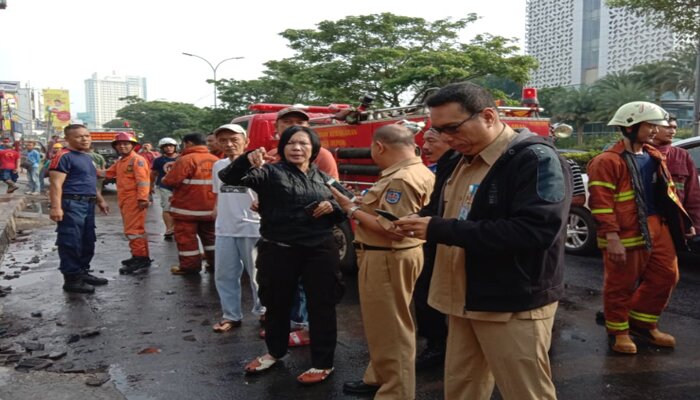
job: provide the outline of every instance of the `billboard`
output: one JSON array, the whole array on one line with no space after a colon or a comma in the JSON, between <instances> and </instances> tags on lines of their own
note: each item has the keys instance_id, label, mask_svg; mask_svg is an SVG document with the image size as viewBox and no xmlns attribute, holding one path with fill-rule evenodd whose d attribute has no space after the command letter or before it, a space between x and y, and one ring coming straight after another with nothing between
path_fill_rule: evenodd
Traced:
<instances>
[{"instance_id":1,"label":"billboard","mask_svg":"<svg viewBox=\"0 0 700 400\"><path fill-rule=\"evenodd\" d=\"M45 121L53 126L55 131L60 132L66 125L70 124L71 117L70 110L69 91L62 89L43 89L43 96L45 116Z\"/></svg>"}]
</instances>

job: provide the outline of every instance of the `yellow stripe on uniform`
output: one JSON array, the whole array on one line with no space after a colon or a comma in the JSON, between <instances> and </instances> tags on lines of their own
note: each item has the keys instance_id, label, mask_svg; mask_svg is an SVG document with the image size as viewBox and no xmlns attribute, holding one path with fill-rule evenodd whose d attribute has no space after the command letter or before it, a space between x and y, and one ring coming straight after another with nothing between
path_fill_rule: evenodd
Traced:
<instances>
[{"instance_id":1,"label":"yellow stripe on uniform","mask_svg":"<svg viewBox=\"0 0 700 400\"><path fill-rule=\"evenodd\" d=\"M612 183L601 181L590 181L588 185L589 187L594 186L600 186L615 190L617 186Z\"/></svg>"},{"instance_id":2,"label":"yellow stripe on uniform","mask_svg":"<svg viewBox=\"0 0 700 400\"><path fill-rule=\"evenodd\" d=\"M614 195L614 201L619 202L630 200L634 199L634 191L627 191L625 192L621 192L617 194Z\"/></svg>"},{"instance_id":3,"label":"yellow stripe on uniform","mask_svg":"<svg viewBox=\"0 0 700 400\"><path fill-rule=\"evenodd\" d=\"M607 328L611 330L617 330L621 331L630 329L629 328L629 323L628 321L622 322L615 322L607 321L607 319L605 323Z\"/></svg>"},{"instance_id":4,"label":"yellow stripe on uniform","mask_svg":"<svg viewBox=\"0 0 700 400\"><path fill-rule=\"evenodd\" d=\"M651 323L655 323L658 322L659 316L657 315L647 314L639 312L634 311L630 310L629 313L630 318L632 318L639 321Z\"/></svg>"},{"instance_id":5,"label":"yellow stripe on uniform","mask_svg":"<svg viewBox=\"0 0 700 400\"><path fill-rule=\"evenodd\" d=\"M600 209L591 209L591 213L594 214L611 214L614 212L612 208L602 208Z\"/></svg>"}]
</instances>

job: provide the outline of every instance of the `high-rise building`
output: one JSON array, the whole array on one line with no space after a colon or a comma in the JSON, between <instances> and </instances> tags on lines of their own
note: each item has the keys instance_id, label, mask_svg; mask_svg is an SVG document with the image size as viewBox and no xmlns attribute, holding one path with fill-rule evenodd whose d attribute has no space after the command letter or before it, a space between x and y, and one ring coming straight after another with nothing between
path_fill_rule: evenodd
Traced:
<instances>
[{"instance_id":1,"label":"high-rise building","mask_svg":"<svg viewBox=\"0 0 700 400\"><path fill-rule=\"evenodd\" d=\"M91 127L102 127L103 124L115 118L117 111L127 105L126 101L118 99L130 96L136 96L147 101L146 78L131 76L106 76L99 78L97 73L93 73L92 78L85 80L86 98L86 108L91 117L90 119Z\"/></svg>"},{"instance_id":2,"label":"high-rise building","mask_svg":"<svg viewBox=\"0 0 700 400\"><path fill-rule=\"evenodd\" d=\"M655 28L646 18L639 17L622 9L611 9L607 7L604 0L527 0L526 10L527 14L526 39L527 54L536 57L540 64L539 69L534 71L530 84L537 87L567 86L585 84L590 84L610 73L626 71L634 66L660 60L679 44L669 30Z\"/></svg>"}]
</instances>

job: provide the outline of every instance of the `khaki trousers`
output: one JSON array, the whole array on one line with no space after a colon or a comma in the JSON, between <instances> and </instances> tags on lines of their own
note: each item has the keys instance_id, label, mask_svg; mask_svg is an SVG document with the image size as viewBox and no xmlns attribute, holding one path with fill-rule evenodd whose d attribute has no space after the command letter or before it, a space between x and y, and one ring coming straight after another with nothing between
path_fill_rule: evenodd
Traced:
<instances>
[{"instance_id":1,"label":"khaki trousers","mask_svg":"<svg viewBox=\"0 0 700 400\"><path fill-rule=\"evenodd\" d=\"M416 350L415 327L410 311L410 304L415 283L420 273L423 263L422 247L418 246L412 249L397 251L367 251L357 250L359 262L358 282L361 310L370 358L370 362L362 380L368 384L381 386L374 398L379 399L411 400L415 398L415 354Z\"/></svg>"},{"instance_id":2,"label":"khaki trousers","mask_svg":"<svg viewBox=\"0 0 700 400\"><path fill-rule=\"evenodd\" d=\"M552 381L548 351L550 347L553 316L541 319L520 315L526 313L514 313L510 320L503 322L488 321L464 318L450 315L444 378L445 400L489 400L496 383L504 400L545 400L556 399L555 388Z\"/></svg>"}]
</instances>

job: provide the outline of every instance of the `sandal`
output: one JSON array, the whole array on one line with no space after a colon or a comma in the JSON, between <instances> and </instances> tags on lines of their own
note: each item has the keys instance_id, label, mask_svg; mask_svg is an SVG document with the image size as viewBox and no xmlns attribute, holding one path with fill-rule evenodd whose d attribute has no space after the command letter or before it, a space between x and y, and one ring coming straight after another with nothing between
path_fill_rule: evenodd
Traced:
<instances>
[{"instance_id":1,"label":"sandal","mask_svg":"<svg viewBox=\"0 0 700 400\"><path fill-rule=\"evenodd\" d=\"M221 320L221 321L213 326L213 331L219 333L227 332L233 328L236 328L241 326L241 321L225 320Z\"/></svg>"},{"instance_id":2,"label":"sandal","mask_svg":"<svg viewBox=\"0 0 700 400\"><path fill-rule=\"evenodd\" d=\"M249 374L255 374L260 373L267 370L276 364L277 360L268 354L264 355L256 358L245 366L245 372Z\"/></svg>"},{"instance_id":3,"label":"sandal","mask_svg":"<svg viewBox=\"0 0 700 400\"><path fill-rule=\"evenodd\" d=\"M296 347L309 345L311 341L309 336L309 332L305 330L294 331L289 333L288 347Z\"/></svg>"},{"instance_id":4,"label":"sandal","mask_svg":"<svg viewBox=\"0 0 700 400\"><path fill-rule=\"evenodd\" d=\"M308 385L318 383L323 381L331 375L334 370L333 366L332 368L328 369L321 369L311 368L303 373L297 377L297 381L303 384Z\"/></svg>"}]
</instances>

